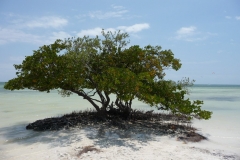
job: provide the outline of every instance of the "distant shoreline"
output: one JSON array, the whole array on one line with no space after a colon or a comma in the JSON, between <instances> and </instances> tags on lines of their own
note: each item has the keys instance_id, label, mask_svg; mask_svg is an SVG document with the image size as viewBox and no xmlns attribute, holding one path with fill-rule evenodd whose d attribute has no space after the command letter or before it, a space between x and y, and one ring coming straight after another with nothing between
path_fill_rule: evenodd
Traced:
<instances>
[{"instance_id":1,"label":"distant shoreline","mask_svg":"<svg viewBox=\"0 0 240 160\"><path fill-rule=\"evenodd\" d=\"M193 87L240 87L240 84L194 84Z\"/></svg>"},{"instance_id":2,"label":"distant shoreline","mask_svg":"<svg viewBox=\"0 0 240 160\"><path fill-rule=\"evenodd\" d=\"M214 87L240 87L240 84L194 84L193 87L211 87L209 86ZM1 82L0 81L0 85L2 83L2 84L7 82Z\"/></svg>"}]
</instances>

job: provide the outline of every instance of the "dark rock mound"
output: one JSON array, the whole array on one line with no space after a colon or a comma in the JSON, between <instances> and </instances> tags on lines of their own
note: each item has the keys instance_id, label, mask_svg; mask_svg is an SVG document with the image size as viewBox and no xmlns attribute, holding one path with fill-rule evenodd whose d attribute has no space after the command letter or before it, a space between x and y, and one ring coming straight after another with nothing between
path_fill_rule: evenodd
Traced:
<instances>
[{"instance_id":1,"label":"dark rock mound","mask_svg":"<svg viewBox=\"0 0 240 160\"><path fill-rule=\"evenodd\" d=\"M64 128L74 127L79 125L79 124L83 125L87 125L93 123L98 123L102 120L101 119L97 114L97 112L86 111L84 112L73 112L70 114L66 114L60 117L46 118L47 119L38 120L34 122L27 125L26 128L27 129L32 129L36 131L54 130L58 130Z\"/></svg>"},{"instance_id":2,"label":"dark rock mound","mask_svg":"<svg viewBox=\"0 0 240 160\"><path fill-rule=\"evenodd\" d=\"M36 131L55 130L63 129L63 128L67 129L71 127L99 126L106 128L116 128L123 130L130 131L137 133L143 132L146 133L160 135L164 134L176 136L179 136L178 139L184 141L198 142L207 138L196 133L195 134L195 129L189 125L190 121L186 117L182 116L178 116L171 114L154 113L152 112L136 111L135 109L128 117L120 111L111 112L113 111L108 112L104 117L98 113L94 111L74 112L58 117L48 118L36 121L27 125L25 129L32 129Z\"/></svg>"},{"instance_id":3,"label":"dark rock mound","mask_svg":"<svg viewBox=\"0 0 240 160\"><path fill-rule=\"evenodd\" d=\"M195 132L187 132L182 136L178 137L178 140L192 142L198 142L203 140L207 140L207 138Z\"/></svg>"},{"instance_id":4,"label":"dark rock mound","mask_svg":"<svg viewBox=\"0 0 240 160\"><path fill-rule=\"evenodd\" d=\"M59 130L59 129L72 127L79 126L93 125L105 123L106 124L120 127L121 128L126 129L130 127L126 126L130 124L125 122L131 122L131 124L136 123L147 126L151 127L159 123L159 124L163 122L164 121L172 121L185 122L189 122L186 117L182 116L178 117L171 114L152 113L141 111L137 111L135 110L128 115L128 117L123 113L120 111L116 111L114 112L110 111L104 116L103 116L96 112L89 110L91 111L87 111L73 112L69 114L66 114L60 117L46 118L47 119L38 120L34 122L27 125L25 129L32 129L36 131L55 130ZM172 129L182 127L179 125L175 125L171 125L170 128L173 127ZM165 124L165 127L168 127L168 124Z\"/></svg>"}]
</instances>

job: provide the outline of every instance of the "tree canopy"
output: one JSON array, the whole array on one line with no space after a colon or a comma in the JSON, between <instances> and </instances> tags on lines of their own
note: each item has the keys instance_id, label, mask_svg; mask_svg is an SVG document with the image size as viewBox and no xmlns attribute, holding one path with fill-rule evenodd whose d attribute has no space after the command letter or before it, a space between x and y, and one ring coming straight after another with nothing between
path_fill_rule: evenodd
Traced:
<instances>
[{"instance_id":1,"label":"tree canopy","mask_svg":"<svg viewBox=\"0 0 240 160\"><path fill-rule=\"evenodd\" d=\"M137 99L147 104L152 107L156 107L160 109L169 111L175 114L188 116L190 118L209 119L212 113L201 109L203 102L199 100L193 101L185 97L188 92L188 87L191 83L188 78L177 82L164 79L166 69L180 70L181 66L180 60L175 58L171 50L162 50L160 46L154 46L148 45L143 48L137 45L129 46L127 39L130 36L126 33L116 32L105 32L102 30L102 40L97 35L94 39L87 36L80 38L71 38L63 40L56 40L53 44L41 46L38 50L33 51L33 55L26 57L22 64L14 65L17 77L8 81L3 88L11 90L29 89L49 92L54 89L60 89L59 93L65 96L69 96L74 93L89 101L98 112L105 113L109 110L114 109L119 110L127 115L131 113L132 109L131 107L133 99ZM114 100L109 99L111 94L117 95ZM95 98L97 96L100 98Z\"/></svg>"}]
</instances>

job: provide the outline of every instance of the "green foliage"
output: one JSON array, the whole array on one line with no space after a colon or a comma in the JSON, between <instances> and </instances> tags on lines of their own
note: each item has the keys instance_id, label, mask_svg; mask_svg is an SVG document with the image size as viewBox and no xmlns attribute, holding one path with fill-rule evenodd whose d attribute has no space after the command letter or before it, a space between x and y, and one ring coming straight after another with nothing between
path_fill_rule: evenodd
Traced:
<instances>
[{"instance_id":1,"label":"green foliage","mask_svg":"<svg viewBox=\"0 0 240 160\"><path fill-rule=\"evenodd\" d=\"M186 79L176 82L164 79L166 69L171 69L178 70L181 66L180 60L175 58L171 50L162 50L160 46L153 46L149 45L142 48L138 45L127 47L129 42L125 40L130 36L126 33L116 32L115 33L102 31L103 41L97 37L93 38L85 36L82 38L71 38L64 40L56 40L52 45L44 45L34 52L32 56L27 56L21 65L14 65L17 71L17 78L8 81L4 87L10 90L21 89L25 88L48 92L54 89L60 89L59 93L65 96L69 96L73 93L77 94L90 102L98 112L106 112L107 109L115 107L125 112L131 113L131 108L132 100L136 98L139 100L157 108L170 111L175 114L188 116L189 118L210 119L212 112L201 110L201 106L203 102L198 100L192 101L185 97L188 92L187 88L193 83ZM110 94L116 95L116 99L111 104ZM97 96L100 98L95 98Z\"/></svg>"}]
</instances>

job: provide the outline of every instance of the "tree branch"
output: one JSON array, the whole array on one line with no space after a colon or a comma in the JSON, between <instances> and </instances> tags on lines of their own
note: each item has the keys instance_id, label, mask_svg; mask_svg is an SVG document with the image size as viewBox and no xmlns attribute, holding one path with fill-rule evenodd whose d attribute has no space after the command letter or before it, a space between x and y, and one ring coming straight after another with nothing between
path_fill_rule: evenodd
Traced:
<instances>
[{"instance_id":1,"label":"tree branch","mask_svg":"<svg viewBox=\"0 0 240 160\"><path fill-rule=\"evenodd\" d=\"M92 98L91 98L87 95L79 91L77 91L73 89L68 89L72 92L78 94L78 95L83 97L83 98L88 100L94 107L99 113L100 109L99 106L95 103L94 102Z\"/></svg>"}]
</instances>

